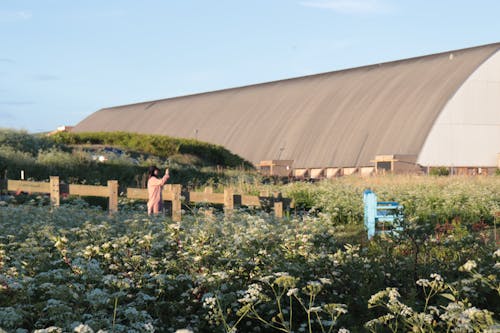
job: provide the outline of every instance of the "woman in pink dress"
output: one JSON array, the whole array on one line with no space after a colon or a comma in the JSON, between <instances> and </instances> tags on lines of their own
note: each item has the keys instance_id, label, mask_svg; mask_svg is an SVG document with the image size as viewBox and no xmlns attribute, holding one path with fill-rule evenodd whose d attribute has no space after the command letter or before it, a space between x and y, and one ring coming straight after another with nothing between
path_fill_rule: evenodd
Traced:
<instances>
[{"instance_id":1,"label":"woman in pink dress","mask_svg":"<svg viewBox=\"0 0 500 333\"><path fill-rule=\"evenodd\" d=\"M159 179L159 174L160 170L155 166L151 166L149 169L149 178L147 184L149 199L147 203L148 215L157 214L162 211L163 207L162 192L162 188L164 184L165 184L169 177L169 169L167 168L163 177Z\"/></svg>"}]
</instances>

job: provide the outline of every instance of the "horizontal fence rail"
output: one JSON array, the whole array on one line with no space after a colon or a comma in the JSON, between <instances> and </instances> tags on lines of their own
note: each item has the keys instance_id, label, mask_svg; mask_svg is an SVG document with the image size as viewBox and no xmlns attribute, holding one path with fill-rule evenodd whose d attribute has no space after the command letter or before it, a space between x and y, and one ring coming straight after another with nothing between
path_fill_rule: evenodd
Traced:
<instances>
[{"instance_id":1,"label":"horizontal fence rail","mask_svg":"<svg viewBox=\"0 0 500 333\"><path fill-rule=\"evenodd\" d=\"M289 200L281 197L281 193L270 197L269 193L263 193L259 196L255 196L242 194L237 194L230 188L226 188L223 193L214 193L212 188L208 187L204 189L204 192L182 191L182 186L179 184L168 184L163 187L162 195L163 200L169 202L171 207L170 211L173 221L180 221L182 217L182 198L186 204L191 203L196 203L216 204L223 205L226 214L230 214L235 207L242 206L250 206L262 208L266 205L274 207L274 215L278 218L283 218L284 203L289 208ZM118 181L112 180L108 181L107 186L102 186L71 184L61 184L58 176L52 176L49 182L38 182L19 180L12 180L0 179L0 190L19 193L23 192L49 194L52 206L60 206L60 195L91 196L108 198L108 208L110 213L117 212L118 208L119 186ZM148 200L148 190L137 188L126 188L126 197L130 199Z\"/></svg>"}]
</instances>

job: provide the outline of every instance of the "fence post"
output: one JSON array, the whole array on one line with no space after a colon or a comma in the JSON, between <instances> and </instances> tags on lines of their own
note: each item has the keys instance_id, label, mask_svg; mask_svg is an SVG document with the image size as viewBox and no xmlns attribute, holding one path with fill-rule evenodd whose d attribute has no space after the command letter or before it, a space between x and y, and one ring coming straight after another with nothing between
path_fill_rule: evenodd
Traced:
<instances>
[{"instance_id":1,"label":"fence post","mask_svg":"<svg viewBox=\"0 0 500 333\"><path fill-rule=\"evenodd\" d=\"M281 202L274 202L274 209L275 217L279 219L283 218L283 202L279 201Z\"/></svg>"},{"instance_id":2,"label":"fence post","mask_svg":"<svg viewBox=\"0 0 500 333\"><path fill-rule=\"evenodd\" d=\"M50 176L50 200L52 205L58 207L60 204L60 181L58 176Z\"/></svg>"},{"instance_id":3,"label":"fence post","mask_svg":"<svg viewBox=\"0 0 500 333\"><path fill-rule=\"evenodd\" d=\"M234 196L233 198L234 193L232 188L225 188L224 191L224 213L230 216L234 208Z\"/></svg>"},{"instance_id":4,"label":"fence post","mask_svg":"<svg viewBox=\"0 0 500 333\"><path fill-rule=\"evenodd\" d=\"M273 195L273 199L274 211L275 217L281 219L283 216L283 203L282 196L281 192L274 192Z\"/></svg>"},{"instance_id":5,"label":"fence post","mask_svg":"<svg viewBox=\"0 0 500 333\"><path fill-rule=\"evenodd\" d=\"M172 220L175 222L180 222L182 217L181 215L182 213L181 208L182 210L181 203L181 185L179 184L172 184L171 187L173 193L172 208Z\"/></svg>"},{"instance_id":6,"label":"fence post","mask_svg":"<svg viewBox=\"0 0 500 333\"><path fill-rule=\"evenodd\" d=\"M110 213L113 213L118 211L118 181L116 180L109 180L107 183L108 188L109 204L108 208Z\"/></svg>"}]
</instances>

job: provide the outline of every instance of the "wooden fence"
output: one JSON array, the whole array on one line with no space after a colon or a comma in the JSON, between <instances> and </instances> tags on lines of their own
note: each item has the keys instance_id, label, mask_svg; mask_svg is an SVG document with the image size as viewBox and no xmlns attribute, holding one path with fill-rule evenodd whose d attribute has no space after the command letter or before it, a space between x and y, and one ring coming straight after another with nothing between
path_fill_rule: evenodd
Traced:
<instances>
[{"instance_id":1,"label":"wooden fence","mask_svg":"<svg viewBox=\"0 0 500 333\"><path fill-rule=\"evenodd\" d=\"M262 207L268 204L273 206L275 215L278 219L283 217L284 202L286 205L289 201L281 197L281 193L270 197L269 193L263 193L259 196L236 194L232 188L225 188L223 193L214 193L212 188L205 188L204 192L191 192L187 191L183 192L180 184L168 184L164 186L162 194L163 200L171 203L171 216L174 221L180 221L182 216L182 197L186 204L193 203L222 204L226 214L230 214L235 207L242 206L247 206ZM52 176L49 182L38 182L19 180L4 180L0 179L0 190L6 190L9 192L19 192L50 194L51 205L59 206L61 195L105 197L109 200L108 208L110 213L118 211L119 183L115 180L111 180L107 182L107 186L79 185L75 184L61 184L58 176ZM147 189L132 188L126 188L126 197L130 199L137 199L148 200L148 193Z\"/></svg>"}]
</instances>

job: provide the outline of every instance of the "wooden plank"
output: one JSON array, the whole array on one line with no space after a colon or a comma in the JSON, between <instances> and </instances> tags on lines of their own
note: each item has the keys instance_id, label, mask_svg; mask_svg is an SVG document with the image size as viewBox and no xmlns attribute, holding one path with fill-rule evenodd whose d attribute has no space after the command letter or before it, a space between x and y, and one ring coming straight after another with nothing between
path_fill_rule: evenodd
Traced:
<instances>
[{"instance_id":1,"label":"wooden plank","mask_svg":"<svg viewBox=\"0 0 500 333\"><path fill-rule=\"evenodd\" d=\"M107 186L98 186L86 185L70 184L69 187L69 195L89 196L104 197L108 197L109 195L109 191Z\"/></svg>"},{"instance_id":2,"label":"wooden plank","mask_svg":"<svg viewBox=\"0 0 500 333\"><path fill-rule=\"evenodd\" d=\"M283 202L274 202L274 211L275 217L280 219L283 218Z\"/></svg>"},{"instance_id":3,"label":"wooden plank","mask_svg":"<svg viewBox=\"0 0 500 333\"><path fill-rule=\"evenodd\" d=\"M172 192L173 196L172 201L172 220L176 222L180 222L182 217L181 214L182 214L181 197L181 190L182 188L180 184L174 184L176 185L172 185Z\"/></svg>"},{"instance_id":4,"label":"wooden plank","mask_svg":"<svg viewBox=\"0 0 500 333\"><path fill-rule=\"evenodd\" d=\"M127 188L127 198L132 199L136 199L149 200L148 189L131 188ZM162 197L164 201L172 201L174 195L169 186L168 188L163 188L162 193Z\"/></svg>"},{"instance_id":5,"label":"wooden plank","mask_svg":"<svg viewBox=\"0 0 500 333\"><path fill-rule=\"evenodd\" d=\"M139 199L148 200L148 191L147 189L131 188L127 188L127 198L132 199Z\"/></svg>"},{"instance_id":6,"label":"wooden plank","mask_svg":"<svg viewBox=\"0 0 500 333\"><path fill-rule=\"evenodd\" d=\"M60 181L58 176L51 176L50 179L50 196L51 204L56 207L60 205Z\"/></svg>"},{"instance_id":7,"label":"wooden plank","mask_svg":"<svg viewBox=\"0 0 500 333\"><path fill-rule=\"evenodd\" d=\"M220 193L198 192L189 192L189 196L190 202L199 203L207 203L224 204L224 194Z\"/></svg>"},{"instance_id":8,"label":"wooden plank","mask_svg":"<svg viewBox=\"0 0 500 333\"><path fill-rule=\"evenodd\" d=\"M21 191L31 193L50 193L50 183L44 182L21 181L15 180L8 180L7 185L7 190L10 191L16 192Z\"/></svg>"},{"instance_id":9,"label":"wooden plank","mask_svg":"<svg viewBox=\"0 0 500 333\"><path fill-rule=\"evenodd\" d=\"M226 214L230 214L230 213L234 208L234 199L233 195L234 195L233 189L229 188L225 188L227 189L224 189L224 209L226 213Z\"/></svg>"},{"instance_id":10,"label":"wooden plank","mask_svg":"<svg viewBox=\"0 0 500 333\"><path fill-rule=\"evenodd\" d=\"M261 207L261 205L260 198L257 196L245 195L241 195L241 205L246 206L252 206Z\"/></svg>"},{"instance_id":11,"label":"wooden plank","mask_svg":"<svg viewBox=\"0 0 500 333\"><path fill-rule=\"evenodd\" d=\"M118 181L116 180L110 180L107 182L109 202L108 209L110 213L113 213L118 211L118 188L119 190Z\"/></svg>"},{"instance_id":12,"label":"wooden plank","mask_svg":"<svg viewBox=\"0 0 500 333\"><path fill-rule=\"evenodd\" d=\"M174 193L171 188L171 184L168 188L163 188L162 193L162 197L163 201L173 201L174 199Z\"/></svg>"}]
</instances>

